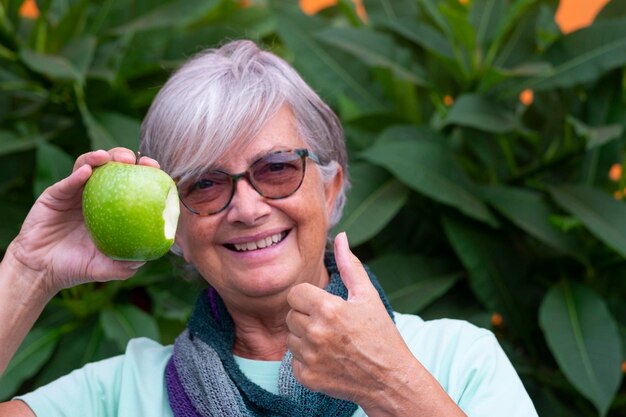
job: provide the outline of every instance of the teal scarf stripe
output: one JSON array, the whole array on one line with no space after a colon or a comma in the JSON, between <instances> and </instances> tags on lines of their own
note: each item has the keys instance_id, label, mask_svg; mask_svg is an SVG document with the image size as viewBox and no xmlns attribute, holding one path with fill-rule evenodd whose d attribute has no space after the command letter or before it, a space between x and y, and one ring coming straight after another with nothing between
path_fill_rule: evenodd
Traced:
<instances>
[{"instance_id":1,"label":"teal scarf stripe","mask_svg":"<svg viewBox=\"0 0 626 417\"><path fill-rule=\"evenodd\" d=\"M210 301L207 290L198 297L188 324L190 340L196 337L216 352L223 366L225 372L238 389L246 407L252 415L296 417L305 416L351 416L357 408L355 404L310 391L296 382L291 369L291 355L289 351L281 364L281 382L287 384L280 395L273 394L256 385L245 376L236 363L232 355L235 333L234 324L223 302L219 296ZM347 300L348 292L340 277L333 253L325 253L325 264L330 276L329 284L324 290ZM392 309L380 285L372 273L366 268L371 281L378 292L390 317L394 318Z\"/></svg>"}]
</instances>

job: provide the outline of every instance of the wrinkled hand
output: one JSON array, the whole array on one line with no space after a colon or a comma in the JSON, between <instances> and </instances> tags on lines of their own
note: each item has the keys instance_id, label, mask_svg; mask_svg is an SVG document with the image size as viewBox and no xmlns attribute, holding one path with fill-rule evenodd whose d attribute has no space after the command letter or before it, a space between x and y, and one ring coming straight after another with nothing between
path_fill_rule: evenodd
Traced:
<instances>
[{"instance_id":1,"label":"wrinkled hand","mask_svg":"<svg viewBox=\"0 0 626 417\"><path fill-rule=\"evenodd\" d=\"M288 301L292 309L287 315L287 324L290 331L287 343L293 355L293 368L296 379L309 389L323 392L331 396L356 402L365 410L376 406L377 396L386 394L405 377L406 365L415 360L393 323L360 261L350 252L345 232L335 238L335 258L343 281L349 292L347 301L309 284L301 284L294 287L288 295Z\"/></svg>"},{"instance_id":2,"label":"wrinkled hand","mask_svg":"<svg viewBox=\"0 0 626 417\"><path fill-rule=\"evenodd\" d=\"M18 235L7 250L25 270L40 279L43 291L52 295L62 289L90 281L104 281L114 279L124 279L133 275L142 263L112 260L98 251L89 236L83 221L82 208L82 194L84 187L94 168L112 160L131 164L135 164L135 155L130 149L116 148L107 152L102 150L86 153L77 158L71 175L49 187L40 195L28 214ZM150 158L142 157L138 163L158 167L158 163Z\"/></svg>"}]
</instances>

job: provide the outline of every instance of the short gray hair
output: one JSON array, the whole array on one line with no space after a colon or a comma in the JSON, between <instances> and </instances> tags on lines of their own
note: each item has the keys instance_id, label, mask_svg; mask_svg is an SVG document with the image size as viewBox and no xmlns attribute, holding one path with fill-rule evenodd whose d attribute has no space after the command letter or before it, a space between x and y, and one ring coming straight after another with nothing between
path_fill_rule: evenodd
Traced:
<instances>
[{"instance_id":1,"label":"short gray hair","mask_svg":"<svg viewBox=\"0 0 626 417\"><path fill-rule=\"evenodd\" d=\"M294 114L298 132L308 148L319 157L322 178L325 183L333 179L339 165L343 170L343 184L332 211L330 222L331 227L337 224L341 217L349 185L347 166L347 155L343 130L337 116L288 63L274 54L261 49L253 41L241 40L228 43L218 48L205 50L193 57L172 75L156 96L142 125L140 152L159 161L161 168L174 178L198 174L235 147L249 143L269 120L282 106L287 105Z\"/></svg>"}]
</instances>

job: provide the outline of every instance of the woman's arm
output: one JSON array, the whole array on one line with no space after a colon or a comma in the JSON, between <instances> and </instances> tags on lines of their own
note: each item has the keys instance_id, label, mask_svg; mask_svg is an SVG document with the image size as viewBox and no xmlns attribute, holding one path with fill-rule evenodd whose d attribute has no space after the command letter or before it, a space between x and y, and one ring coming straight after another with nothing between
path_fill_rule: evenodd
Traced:
<instances>
[{"instance_id":1,"label":"woman's arm","mask_svg":"<svg viewBox=\"0 0 626 417\"><path fill-rule=\"evenodd\" d=\"M23 402L18 400L14 400L8 402L0 403L0 417L36 417L32 410Z\"/></svg>"},{"instance_id":2,"label":"woman's arm","mask_svg":"<svg viewBox=\"0 0 626 417\"><path fill-rule=\"evenodd\" d=\"M82 191L94 168L111 160L135 164L135 154L128 149L116 148L109 151L97 151L84 154L77 159L71 175L46 189L36 201L26 218L18 235L10 244L0 265L0 352L0 376L4 372L13 355L49 300L59 291L86 282L130 278L142 263L111 260L98 251L88 235L82 217ZM158 162L144 156L139 163L158 167Z\"/></svg>"}]
</instances>

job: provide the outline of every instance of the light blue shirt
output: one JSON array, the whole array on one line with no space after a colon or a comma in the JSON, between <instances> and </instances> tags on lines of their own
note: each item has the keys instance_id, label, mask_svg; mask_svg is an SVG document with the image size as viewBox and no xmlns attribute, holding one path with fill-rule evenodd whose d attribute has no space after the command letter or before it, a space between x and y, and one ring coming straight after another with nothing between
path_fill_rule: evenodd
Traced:
<instances>
[{"instance_id":1,"label":"light blue shirt","mask_svg":"<svg viewBox=\"0 0 626 417\"><path fill-rule=\"evenodd\" d=\"M536 417L537 413L520 379L492 333L463 321L446 319L425 321L416 316L396 313L396 325L413 354L437 380L448 394L469 417ZM163 346L149 339L141 338L130 341L124 355L89 364L31 393L17 397L27 403L38 417L136 417L140 416L159 417L174 417L168 401L165 379L165 367L172 353L172 346ZM254 382L271 392L277 392L278 362L266 362L235 358L243 372ZM367 417L360 407L352 417Z\"/></svg>"}]
</instances>

